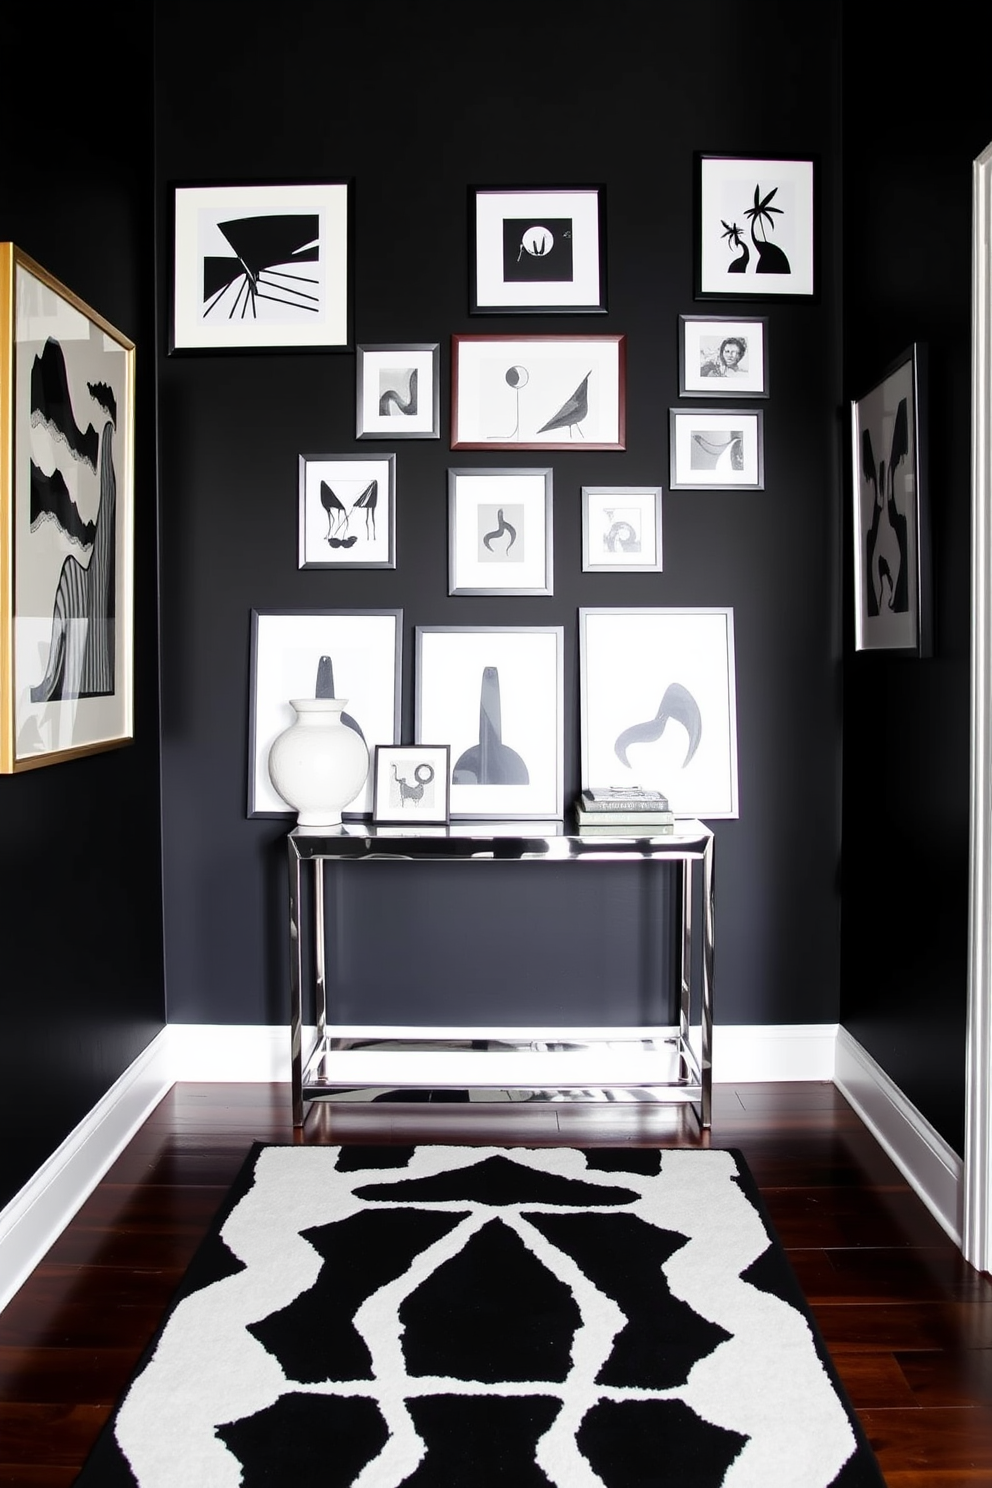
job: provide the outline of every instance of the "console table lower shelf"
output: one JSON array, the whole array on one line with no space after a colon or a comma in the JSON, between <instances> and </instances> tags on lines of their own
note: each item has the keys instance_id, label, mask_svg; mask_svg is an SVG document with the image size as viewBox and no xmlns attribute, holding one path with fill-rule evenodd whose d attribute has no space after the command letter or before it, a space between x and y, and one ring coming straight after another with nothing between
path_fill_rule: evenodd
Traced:
<instances>
[{"instance_id":1,"label":"console table lower shelf","mask_svg":"<svg viewBox=\"0 0 992 1488\"><path fill-rule=\"evenodd\" d=\"M491 1101L554 1100L634 1101L691 1104L704 1128L712 1125L712 988L714 937L713 833L696 820L681 820L670 834L640 837L568 834L561 823L454 823L443 829L391 828L350 822L337 829L296 828L288 835L291 954L291 1072L294 1125L302 1127L309 1104L317 1100L404 1100L430 1092L448 1092L448 1098ZM382 860L595 863L643 861L681 866L678 1022L670 1026L576 1028L438 1027L361 1027L333 1022L330 1016L323 868L327 862L356 864ZM303 888L307 865L312 875L312 1022L304 1023ZM693 872L699 873L702 935L694 977L692 936Z\"/></svg>"}]
</instances>

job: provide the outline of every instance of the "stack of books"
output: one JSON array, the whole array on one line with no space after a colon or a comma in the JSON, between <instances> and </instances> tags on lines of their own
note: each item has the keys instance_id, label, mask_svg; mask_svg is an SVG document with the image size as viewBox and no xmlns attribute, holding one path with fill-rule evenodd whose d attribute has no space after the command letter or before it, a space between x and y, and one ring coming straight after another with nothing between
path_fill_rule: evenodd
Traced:
<instances>
[{"instance_id":1,"label":"stack of books","mask_svg":"<svg viewBox=\"0 0 992 1488\"><path fill-rule=\"evenodd\" d=\"M576 822L579 830L624 835L632 834L653 836L673 832L675 819L667 798L662 792L635 787L606 787L583 790L575 805Z\"/></svg>"}]
</instances>

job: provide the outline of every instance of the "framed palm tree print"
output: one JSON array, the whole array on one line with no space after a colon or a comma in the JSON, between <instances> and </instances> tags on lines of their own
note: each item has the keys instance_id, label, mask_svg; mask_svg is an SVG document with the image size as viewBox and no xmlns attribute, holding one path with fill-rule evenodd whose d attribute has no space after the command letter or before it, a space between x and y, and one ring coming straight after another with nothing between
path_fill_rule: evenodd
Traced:
<instances>
[{"instance_id":1,"label":"framed palm tree print","mask_svg":"<svg viewBox=\"0 0 992 1488\"><path fill-rule=\"evenodd\" d=\"M812 159L758 159L700 154L697 158L697 245L695 298L700 299L812 299L816 293L815 237L816 233L815 171Z\"/></svg>"}]
</instances>

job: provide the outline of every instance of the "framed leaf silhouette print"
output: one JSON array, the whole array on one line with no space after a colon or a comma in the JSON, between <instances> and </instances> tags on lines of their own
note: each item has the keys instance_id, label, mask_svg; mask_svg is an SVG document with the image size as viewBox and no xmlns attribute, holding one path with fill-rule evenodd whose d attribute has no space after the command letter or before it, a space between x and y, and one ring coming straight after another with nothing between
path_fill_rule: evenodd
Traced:
<instances>
[{"instance_id":1,"label":"framed leaf silhouette print","mask_svg":"<svg viewBox=\"0 0 992 1488\"><path fill-rule=\"evenodd\" d=\"M814 161L807 159L770 159L701 155L697 157L697 250L695 298L700 299L811 299L816 295L816 218Z\"/></svg>"}]
</instances>

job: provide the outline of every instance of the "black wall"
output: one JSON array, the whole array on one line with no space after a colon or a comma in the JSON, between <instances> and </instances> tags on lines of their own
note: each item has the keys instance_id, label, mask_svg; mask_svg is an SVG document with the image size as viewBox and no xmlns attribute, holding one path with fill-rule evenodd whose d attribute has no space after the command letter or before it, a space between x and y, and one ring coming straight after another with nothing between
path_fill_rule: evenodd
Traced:
<instances>
[{"instance_id":1,"label":"black wall","mask_svg":"<svg viewBox=\"0 0 992 1488\"><path fill-rule=\"evenodd\" d=\"M4 948L0 987L0 1121L7 1136L0 1158L1 1209L142 1050L163 1024L156 563L151 148L151 24L131 5L102 7L99 33L92 18L63 13L39 49L37 17L19 13L5 19L4 53L8 78L22 68L36 79L26 95L22 89L0 164L0 239L12 241L137 343L135 742L130 746L0 779L0 889ZM112 67L101 50L106 33L122 37Z\"/></svg>"},{"instance_id":2,"label":"black wall","mask_svg":"<svg viewBox=\"0 0 992 1488\"><path fill-rule=\"evenodd\" d=\"M847 8L844 60L844 183L845 393L859 398L913 340L926 344L929 367L928 425L935 639L932 659L910 660L881 653L853 655L853 598L847 588L844 735L843 1023L958 1152L963 1152L968 893L971 396L971 247L972 161L992 139L992 107L985 77L992 28L986 11L968 12L968 21L926 28L925 37L866 7Z\"/></svg>"},{"instance_id":3,"label":"black wall","mask_svg":"<svg viewBox=\"0 0 992 1488\"><path fill-rule=\"evenodd\" d=\"M401 605L404 612L403 739L412 739L414 627L419 624L559 623L566 628L566 795L578 790L577 607L582 605L734 606L736 636L741 819L717 824L717 1020L727 1024L837 1021L839 1002L841 464L835 427L841 395L838 20L775 3L757 13L718 3L681 13L647 3L530 10L497 21L475 7L309 9L304 24L252 30L232 7L177 2L157 8L156 115L160 255L168 262L167 187L177 181L351 178L355 184L355 338L358 343L439 341L444 349L442 440L398 447L398 562L395 571L333 573L297 570L297 459L301 452L347 453L354 445L355 364L351 353L160 357L164 841L168 1018L177 1022L276 1023L287 1017L283 836L292 822L245 816L250 610ZM620 332L628 337L627 451L554 455L555 591L551 599L451 598L447 595L446 468L470 462L449 447L447 350L451 333ZM765 491L669 493L667 412L678 400L677 317L693 311L693 152L814 155L822 194L819 302L712 306L714 311L768 313L772 394L765 411ZM610 313L599 317L470 317L467 312L467 187L524 183L606 183ZM615 577L581 572L579 487L610 482L664 486L664 574ZM390 930L416 917L373 897L354 907L354 922L377 939L376 975L365 989L370 1020L387 1007L418 947ZM555 1008L579 969L566 927L553 924L558 982L546 990ZM438 914L421 925L423 953L437 960L451 906L437 885ZM437 973L454 1014L464 969L454 955ZM541 906L514 928L540 961ZM567 890L580 916L598 909L588 886ZM612 988L602 987L598 1021L611 1021ZM168 283L159 281L160 332L166 334ZM584 999L577 1020L588 1022L596 1010Z\"/></svg>"}]
</instances>

